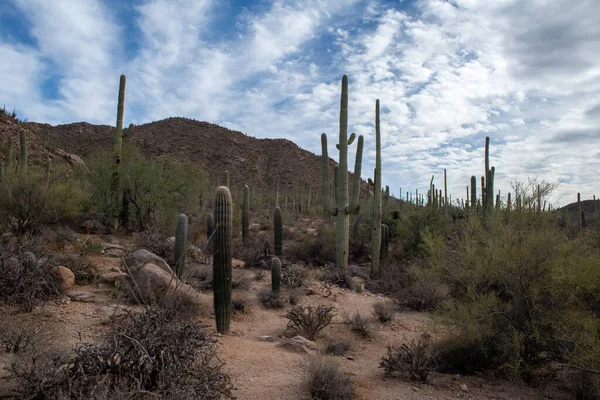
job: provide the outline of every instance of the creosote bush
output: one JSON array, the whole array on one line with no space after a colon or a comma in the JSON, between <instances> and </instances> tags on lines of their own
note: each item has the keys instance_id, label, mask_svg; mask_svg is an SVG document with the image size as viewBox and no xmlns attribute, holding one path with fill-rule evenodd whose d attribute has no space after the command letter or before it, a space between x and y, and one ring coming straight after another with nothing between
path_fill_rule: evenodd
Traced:
<instances>
[{"instance_id":1,"label":"creosote bush","mask_svg":"<svg viewBox=\"0 0 600 400\"><path fill-rule=\"evenodd\" d=\"M382 323L386 323L392 320L395 312L394 307L392 304L385 302L378 302L373 305L373 313L376 318Z\"/></svg>"},{"instance_id":2,"label":"creosote bush","mask_svg":"<svg viewBox=\"0 0 600 400\"><path fill-rule=\"evenodd\" d=\"M292 264L283 270L281 278L282 283L289 288L298 288L304 285L310 276L310 273L308 269L302 266L296 264Z\"/></svg>"},{"instance_id":3,"label":"creosote bush","mask_svg":"<svg viewBox=\"0 0 600 400\"><path fill-rule=\"evenodd\" d=\"M285 317L289 320L287 326L287 330L300 334L310 340L315 340L321 331L330 324L335 312L335 308L324 305L308 306L295 306L287 312Z\"/></svg>"},{"instance_id":4,"label":"creosote bush","mask_svg":"<svg viewBox=\"0 0 600 400\"><path fill-rule=\"evenodd\" d=\"M422 382L426 382L429 374L435 367L433 354L430 345L430 339L429 335L425 333L420 337L418 341L413 340L410 344L403 344L399 346L388 345L387 352L380 362L380 368L383 368L386 375L392 375L396 373L407 375L410 379Z\"/></svg>"},{"instance_id":5,"label":"creosote bush","mask_svg":"<svg viewBox=\"0 0 600 400\"><path fill-rule=\"evenodd\" d=\"M275 293L268 289L264 289L259 292L258 295L259 302L266 308L279 309L284 307L285 303L284 299L279 295Z\"/></svg>"},{"instance_id":6,"label":"creosote bush","mask_svg":"<svg viewBox=\"0 0 600 400\"><path fill-rule=\"evenodd\" d=\"M315 358L310 363L306 372L306 385L311 399L318 400L351 400L357 398L352 380L350 376L341 371L339 365L332 360L323 358Z\"/></svg>"}]
</instances>

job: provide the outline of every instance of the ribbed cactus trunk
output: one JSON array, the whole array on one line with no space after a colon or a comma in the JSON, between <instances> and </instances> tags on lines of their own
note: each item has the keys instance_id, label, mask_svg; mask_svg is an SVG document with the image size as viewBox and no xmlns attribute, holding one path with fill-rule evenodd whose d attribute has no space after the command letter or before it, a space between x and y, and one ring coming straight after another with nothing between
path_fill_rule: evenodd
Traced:
<instances>
[{"instance_id":1,"label":"ribbed cactus trunk","mask_svg":"<svg viewBox=\"0 0 600 400\"><path fill-rule=\"evenodd\" d=\"M447 179L447 171L448 170L444 169L444 215L447 216L448 216L448 198Z\"/></svg>"},{"instance_id":2,"label":"ribbed cactus trunk","mask_svg":"<svg viewBox=\"0 0 600 400\"><path fill-rule=\"evenodd\" d=\"M245 185L244 190L243 200L242 215L242 238L244 242L247 242L249 235L249 189L248 185Z\"/></svg>"},{"instance_id":3,"label":"ribbed cactus trunk","mask_svg":"<svg viewBox=\"0 0 600 400\"><path fill-rule=\"evenodd\" d=\"M509 192L507 196L507 207L506 207L508 211L511 211L512 206L512 202L511 193Z\"/></svg>"},{"instance_id":4,"label":"ribbed cactus trunk","mask_svg":"<svg viewBox=\"0 0 600 400\"><path fill-rule=\"evenodd\" d=\"M381 233L382 217L381 181L381 146L380 123L380 103L378 99L376 101L375 113L376 153L376 163L374 181L373 218L372 235L372 251L371 276L376 279L380 277L380 265L381 243L382 237Z\"/></svg>"},{"instance_id":5,"label":"ribbed cactus trunk","mask_svg":"<svg viewBox=\"0 0 600 400\"><path fill-rule=\"evenodd\" d=\"M271 279L272 293L278 297L280 293L281 283L281 263L279 257L273 257L270 263L271 275Z\"/></svg>"},{"instance_id":6,"label":"ribbed cactus trunk","mask_svg":"<svg viewBox=\"0 0 600 400\"><path fill-rule=\"evenodd\" d=\"M180 280L183 276L185 268L187 240L188 222L187 216L184 214L180 214L177 219L174 253L175 253L175 273Z\"/></svg>"},{"instance_id":7,"label":"ribbed cactus trunk","mask_svg":"<svg viewBox=\"0 0 600 400\"><path fill-rule=\"evenodd\" d=\"M213 237L213 280L214 306L217 332L223 334L228 333L230 328L231 299L232 283L232 200L230 192L227 187L222 186L216 189L214 204L215 231Z\"/></svg>"},{"instance_id":8,"label":"ribbed cactus trunk","mask_svg":"<svg viewBox=\"0 0 600 400\"><path fill-rule=\"evenodd\" d=\"M471 206L473 210L475 210L477 205L477 180L475 176L471 176L471 192L470 197L471 195L470 202L470 206Z\"/></svg>"},{"instance_id":9,"label":"ribbed cactus trunk","mask_svg":"<svg viewBox=\"0 0 600 400\"><path fill-rule=\"evenodd\" d=\"M339 150L339 162L335 176L335 208L331 203L331 194L328 169L329 160L326 134L321 135L323 170L323 201L325 210L331 215L336 217L336 266L344 271L348 265L349 241L349 215L358 212L363 142L363 136L359 137L356 155L353 190L351 198L348 202L348 145L354 141L355 133L348 139L348 79L345 74L342 79L342 87L340 103L340 119L339 142L337 146Z\"/></svg>"},{"instance_id":10,"label":"ribbed cactus trunk","mask_svg":"<svg viewBox=\"0 0 600 400\"><path fill-rule=\"evenodd\" d=\"M282 212L280 207L276 207L274 213L274 247L275 255L280 257L283 256L282 248L283 236L282 216Z\"/></svg>"},{"instance_id":11,"label":"ribbed cactus trunk","mask_svg":"<svg viewBox=\"0 0 600 400\"><path fill-rule=\"evenodd\" d=\"M124 103L126 80L125 74L120 76L117 113L116 128L113 144L114 167L111 186L113 206L112 214L113 218L113 229L117 231L119 224L119 218L122 201L122 194L120 190L120 179L119 172L122 154L122 129L123 125Z\"/></svg>"},{"instance_id":12,"label":"ribbed cactus trunk","mask_svg":"<svg viewBox=\"0 0 600 400\"><path fill-rule=\"evenodd\" d=\"M24 129L20 129L20 147L19 168L19 172L24 175L28 174L27 173L27 152L26 137L26 133Z\"/></svg>"}]
</instances>

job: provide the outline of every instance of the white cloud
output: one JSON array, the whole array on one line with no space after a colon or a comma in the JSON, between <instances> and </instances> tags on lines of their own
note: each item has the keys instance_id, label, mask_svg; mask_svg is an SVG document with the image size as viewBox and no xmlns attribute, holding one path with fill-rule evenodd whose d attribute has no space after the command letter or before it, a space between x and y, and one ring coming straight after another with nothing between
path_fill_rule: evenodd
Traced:
<instances>
[{"instance_id":1,"label":"white cloud","mask_svg":"<svg viewBox=\"0 0 600 400\"><path fill-rule=\"evenodd\" d=\"M551 180L565 180L556 198L570 199L578 190L586 197L592 196L600 126L600 68L596 61L600 48L600 1L583 0L574 4L566 0L419 0L406 11L396 3L364 0L278 0L247 10L228 22L233 31L221 38L212 30L224 28L215 22L223 3L206 0L143 0L127 20L139 31L130 40L137 48L127 50L122 39L125 28L101 0L73 1L12 0L23 14L37 45L30 47L0 41L0 57L11 62L0 64L0 76L14 76L0 95L0 101L19 108L36 119L52 122L86 119L91 122L113 123L118 76L122 71L128 75L126 120L138 123L178 115L224 124L259 137L285 137L314 152L320 153L320 132L329 133L330 155L335 155L335 139L338 131L340 78L345 72L350 78L350 130L365 135L364 175L369 176L374 164L374 102L381 99L384 158L384 181L396 194L399 188L424 191L432 174L439 176L448 167L450 191L461 197L471 175L482 174L484 136L492 136L492 159L497 168L496 187L506 194L509 180L535 176ZM42 95L47 73L58 77L58 99L47 99Z\"/></svg>"}]
</instances>

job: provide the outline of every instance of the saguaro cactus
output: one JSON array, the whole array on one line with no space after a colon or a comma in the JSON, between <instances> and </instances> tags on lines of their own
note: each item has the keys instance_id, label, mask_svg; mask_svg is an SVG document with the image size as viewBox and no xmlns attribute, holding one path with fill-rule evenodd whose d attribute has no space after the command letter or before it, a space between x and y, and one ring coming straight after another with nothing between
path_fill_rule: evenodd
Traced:
<instances>
[{"instance_id":1,"label":"saguaro cactus","mask_svg":"<svg viewBox=\"0 0 600 400\"><path fill-rule=\"evenodd\" d=\"M213 237L213 280L214 306L217 331L222 334L228 333L230 326L232 279L232 200L230 192L227 187L221 186L216 189L214 204L214 217L216 225Z\"/></svg>"},{"instance_id":2,"label":"saguaro cactus","mask_svg":"<svg viewBox=\"0 0 600 400\"><path fill-rule=\"evenodd\" d=\"M325 211L336 218L336 267L345 270L348 265L349 241L349 216L358 212L359 208L359 194L361 170L363 143L363 137L359 135L355 164L353 189L351 199L348 203L348 147L357 136L353 133L348 139L348 79L345 74L342 79L342 86L340 104L340 117L339 140L337 146L339 150L339 164L335 176L335 208L331 203L331 193L328 168L329 164L327 145L327 137L325 133L321 135L323 170L323 202Z\"/></svg>"},{"instance_id":3,"label":"saguaro cactus","mask_svg":"<svg viewBox=\"0 0 600 400\"><path fill-rule=\"evenodd\" d=\"M471 206L473 210L475 210L477 205L477 179L474 175L471 178L471 190L470 197L471 195L470 202L470 206Z\"/></svg>"},{"instance_id":4,"label":"saguaro cactus","mask_svg":"<svg viewBox=\"0 0 600 400\"><path fill-rule=\"evenodd\" d=\"M445 217L446 216L448 216L448 198L447 179L447 171L448 170L444 169L444 209L443 209Z\"/></svg>"},{"instance_id":5,"label":"saguaro cactus","mask_svg":"<svg viewBox=\"0 0 600 400\"><path fill-rule=\"evenodd\" d=\"M5 160L7 172L10 172L12 168L13 156L13 138L9 136L6 152L6 160Z\"/></svg>"},{"instance_id":6,"label":"saguaro cactus","mask_svg":"<svg viewBox=\"0 0 600 400\"><path fill-rule=\"evenodd\" d=\"M25 174L27 173L27 154L26 137L26 133L24 129L20 129L20 150L19 165L19 169L20 173Z\"/></svg>"},{"instance_id":7,"label":"saguaro cactus","mask_svg":"<svg viewBox=\"0 0 600 400\"><path fill-rule=\"evenodd\" d=\"M188 223L187 216L183 213L178 216L177 221L175 239L175 245L174 249L175 257L175 272L178 278L182 278L185 269L187 237Z\"/></svg>"},{"instance_id":8,"label":"saguaro cactus","mask_svg":"<svg viewBox=\"0 0 600 400\"><path fill-rule=\"evenodd\" d=\"M245 185L244 190L243 202L242 213L242 237L244 242L248 241L249 233L249 189L248 185Z\"/></svg>"},{"instance_id":9,"label":"saguaro cactus","mask_svg":"<svg viewBox=\"0 0 600 400\"><path fill-rule=\"evenodd\" d=\"M119 223L120 208L122 204L122 194L120 190L120 184L119 167L121 163L122 151L122 132L124 108L124 101L126 81L125 75L121 75L120 77L117 112L116 129L113 143L114 163L114 169L112 177L112 183L111 187L113 200L113 229L117 231Z\"/></svg>"},{"instance_id":10,"label":"saguaro cactus","mask_svg":"<svg viewBox=\"0 0 600 400\"><path fill-rule=\"evenodd\" d=\"M380 258L384 260L387 256L388 252L388 248L389 230L388 225L382 223L381 228L381 238L382 236L381 245L381 251Z\"/></svg>"},{"instance_id":11,"label":"saguaro cactus","mask_svg":"<svg viewBox=\"0 0 600 400\"><path fill-rule=\"evenodd\" d=\"M276 207L274 213L274 250L276 256L282 256L282 245L283 237L282 216L282 212L280 207Z\"/></svg>"},{"instance_id":12,"label":"saguaro cactus","mask_svg":"<svg viewBox=\"0 0 600 400\"><path fill-rule=\"evenodd\" d=\"M280 294L281 280L281 263L279 257L273 257L270 262L271 274L271 281L273 295L274 294L278 296Z\"/></svg>"},{"instance_id":13,"label":"saguaro cactus","mask_svg":"<svg viewBox=\"0 0 600 400\"><path fill-rule=\"evenodd\" d=\"M371 274L372 278L378 278L380 274L380 258L382 235L381 237L382 214L381 175L381 147L380 124L380 104L378 98L376 101L375 113L376 149L376 165L374 173L374 188L373 213L372 238L372 251ZM402 192L400 190L400 197Z\"/></svg>"}]
</instances>

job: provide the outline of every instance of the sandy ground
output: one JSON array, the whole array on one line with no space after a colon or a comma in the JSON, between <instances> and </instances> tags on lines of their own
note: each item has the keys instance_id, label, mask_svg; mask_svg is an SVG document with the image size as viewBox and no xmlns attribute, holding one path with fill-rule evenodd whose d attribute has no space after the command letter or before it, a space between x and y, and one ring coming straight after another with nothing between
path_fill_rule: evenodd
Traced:
<instances>
[{"instance_id":1,"label":"sandy ground","mask_svg":"<svg viewBox=\"0 0 600 400\"><path fill-rule=\"evenodd\" d=\"M336 308L337 314L332 325L326 328L316 342L323 351L329 341L344 338L351 340L351 349L343 356L328 356L322 351L322 357L331 357L338 361L343 371L351 375L360 399L400 400L427 399L494 399L501 400L536 399L565 399L570 397L562 392L543 391L519 386L501 380L445 375L433 373L427 385L405 379L385 377L379 364L388 344L407 343L432 329L432 321L426 313L397 311L392 322L382 324L372 315L373 305L377 302L392 302L392 300L367 293L359 293L339 288L324 290L320 283L313 281L306 288L307 295L300 298L300 304L327 304ZM305 368L313 355L296 353L275 346L284 337L287 321L284 314L292 306L286 302L284 309L274 310L262 308L257 298L257 292L270 286L269 272L261 281L255 281L253 272L237 267L233 275L244 274L252 285L244 290L247 301L246 312L233 314L231 334L223 336L216 335L220 358L226 362L225 369L234 379L237 399L270 399L293 400L309 399L304 382ZM100 283L92 285L77 287L71 291L71 300L64 298L28 315L16 315L7 309L0 310L4 324L16 319L29 319L53 336L66 348L73 347L81 340L87 343L102 334L109 326L116 307L122 307L112 295L112 286ZM357 313L370 319L372 336L364 339L349 331L342 322L344 315ZM206 312L197 319L210 325L208 330L214 334L214 326L211 316L212 294L203 292L207 306ZM105 272L119 266L121 259L96 257L95 262ZM4 368L10 363L12 355L0 351L0 377L6 376ZM10 383L0 379L0 398ZM261 336L271 336L275 342L262 341Z\"/></svg>"}]
</instances>

